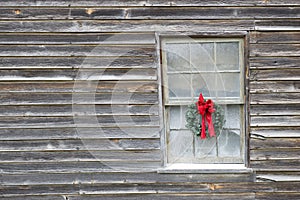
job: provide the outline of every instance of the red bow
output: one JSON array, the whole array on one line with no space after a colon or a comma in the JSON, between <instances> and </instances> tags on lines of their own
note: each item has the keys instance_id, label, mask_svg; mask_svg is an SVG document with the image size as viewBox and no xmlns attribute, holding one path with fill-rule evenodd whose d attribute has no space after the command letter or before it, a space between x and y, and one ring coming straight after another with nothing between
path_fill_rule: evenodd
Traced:
<instances>
[{"instance_id":1,"label":"red bow","mask_svg":"<svg viewBox=\"0 0 300 200\"><path fill-rule=\"evenodd\" d=\"M205 134L206 127L206 123L207 121L210 137L216 136L215 135L214 127L213 125L212 118L212 114L215 110L213 106L213 101L210 99L205 102L203 97L201 92L199 98L199 99L197 103L196 103L198 110L199 113L202 117L202 126L201 135L201 139L205 139L206 137L206 132Z\"/></svg>"}]
</instances>

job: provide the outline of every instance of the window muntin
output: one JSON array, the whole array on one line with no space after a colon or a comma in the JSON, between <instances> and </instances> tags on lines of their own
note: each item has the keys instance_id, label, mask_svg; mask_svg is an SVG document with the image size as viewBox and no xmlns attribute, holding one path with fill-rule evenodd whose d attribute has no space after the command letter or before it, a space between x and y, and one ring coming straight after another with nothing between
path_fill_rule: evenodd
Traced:
<instances>
[{"instance_id":1,"label":"window muntin","mask_svg":"<svg viewBox=\"0 0 300 200\"><path fill-rule=\"evenodd\" d=\"M161 43L162 47L162 62L163 74L165 115L167 151L167 163L239 163L244 163L245 136L244 125L244 86L243 39L203 39L181 38L163 38ZM223 107L225 114L226 122L221 134L218 138L214 138L202 140L185 127L185 113L188 105L197 101L200 91L206 99L211 99Z\"/></svg>"}]
</instances>

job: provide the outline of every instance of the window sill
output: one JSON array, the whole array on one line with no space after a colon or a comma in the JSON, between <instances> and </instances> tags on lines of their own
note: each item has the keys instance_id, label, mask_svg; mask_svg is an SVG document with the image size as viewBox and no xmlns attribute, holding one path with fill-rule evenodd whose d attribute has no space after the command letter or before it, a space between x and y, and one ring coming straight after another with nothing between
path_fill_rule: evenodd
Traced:
<instances>
[{"instance_id":1,"label":"window sill","mask_svg":"<svg viewBox=\"0 0 300 200\"><path fill-rule=\"evenodd\" d=\"M168 165L164 168L159 169L157 172L160 173L253 173L253 169L245 167L244 164L183 164L179 163L181 164L172 164Z\"/></svg>"}]
</instances>

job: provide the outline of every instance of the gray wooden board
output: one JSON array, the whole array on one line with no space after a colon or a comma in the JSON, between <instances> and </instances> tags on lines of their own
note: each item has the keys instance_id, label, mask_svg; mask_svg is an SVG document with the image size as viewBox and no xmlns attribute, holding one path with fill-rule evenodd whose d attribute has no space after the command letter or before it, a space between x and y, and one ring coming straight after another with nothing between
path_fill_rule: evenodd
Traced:
<instances>
[{"instance_id":1,"label":"gray wooden board","mask_svg":"<svg viewBox=\"0 0 300 200\"><path fill-rule=\"evenodd\" d=\"M300 115L300 104L296 104L288 105L290 104L282 105L278 104L280 105L253 105L249 108L251 109L250 115L253 116L257 115L258 116L275 116Z\"/></svg>"},{"instance_id":2,"label":"gray wooden board","mask_svg":"<svg viewBox=\"0 0 300 200\"><path fill-rule=\"evenodd\" d=\"M236 5L245 6L254 6L258 5L265 6L273 5L286 6L298 6L300 5L299 1L295 0L285 0L284 5L281 0L264 1L258 0L226 0L225 2L221 2L221 4L219 0L173 0L172 2L157 0L147 0L149 1L141 0L124 0L120 1L116 0L105 0L101 1L87 0L63 0L65 1L57 0L29 0L20 2L16 2L13 0L9 0L2 3L1 6L63 6L67 7L78 6L134 6L217 6L221 7L228 6L238 6Z\"/></svg>"},{"instance_id":3,"label":"gray wooden board","mask_svg":"<svg viewBox=\"0 0 300 200\"><path fill-rule=\"evenodd\" d=\"M250 62L249 64L251 69L299 69L300 67L299 65L300 59L299 57L295 57L281 56L279 57L250 57Z\"/></svg>"},{"instance_id":4,"label":"gray wooden board","mask_svg":"<svg viewBox=\"0 0 300 200\"><path fill-rule=\"evenodd\" d=\"M71 105L46 105L42 106L0 106L0 117L3 116L63 116L86 115L142 115L158 115L158 105L95 105L95 110L87 110L85 105L76 105L76 109Z\"/></svg>"},{"instance_id":5,"label":"gray wooden board","mask_svg":"<svg viewBox=\"0 0 300 200\"><path fill-rule=\"evenodd\" d=\"M88 173L42 173L33 175L31 174L3 174L3 185L32 185L43 184L47 185L52 184L60 184L83 183L165 183L165 184L177 182L178 183L199 183L218 182L216 183L225 182L242 182L253 181L254 175L250 173L240 174L241 173L233 174L169 174L160 174L156 172L149 172L137 173L133 172L129 173L122 172L114 173L104 172L102 173L96 172L92 174Z\"/></svg>"},{"instance_id":6,"label":"gray wooden board","mask_svg":"<svg viewBox=\"0 0 300 200\"><path fill-rule=\"evenodd\" d=\"M47 33L49 34L43 33L24 33L20 34L16 33L4 34L0 34L0 44L10 44L27 45L31 44L40 45L52 45L63 44L67 45L76 44L96 44L101 45L99 44L129 45L127 44L134 45L140 45L155 44L154 34L145 32L146 33L86 33L82 34L78 33Z\"/></svg>"},{"instance_id":7,"label":"gray wooden board","mask_svg":"<svg viewBox=\"0 0 300 200\"><path fill-rule=\"evenodd\" d=\"M36 140L4 141L0 141L1 146L0 147L0 151L53 151L62 150L60 151L69 150L152 150L150 149L156 150L160 148L160 143L158 139L87 139L81 138L83 139L56 140Z\"/></svg>"},{"instance_id":8,"label":"gray wooden board","mask_svg":"<svg viewBox=\"0 0 300 200\"><path fill-rule=\"evenodd\" d=\"M80 173L88 172L92 173L97 172L118 172L122 171L125 172L148 171L148 172L155 171L162 166L160 160L144 161L140 161L130 160L130 162L119 162L121 161L116 162L96 160L97 161L83 162L79 162L81 161L75 162L47 162L17 163L1 163L0 166L2 170L2 173L13 173L17 174L31 173L35 174L38 173L77 173L82 172ZM31 191L34 193L35 191Z\"/></svg>"},{"instance_id":9,"label":"gray wooden board","mask_svg":"<svg viewBox=\"0 0 300 200\"><path fill-rule=\"evenodd\" d=\"M23 127L18 129L14 128L9 129L7 128L0 128L0 136L1 140L15 140L13 141L22 140L41 140L46 139L44 140L51 139L81 139L79 138L88 139L99 139L122 138L160 138L160 131L159 127L147 127L143 125L139 126L135 125L134 127L102 127L78 128L80 127L72 128L66 128L52 127L54 128L46 127L35 128Z\"/></svg>"},{"instance_id":10,"label":"gray wooden board","mask_svg":"<svg viewBox=\"0 0 300 200\"><path fill-rule=\"evenodd\" d=\"M250 43L264 43L268 44L273 43L279 43L283 44L290 43L294 43L299 44L300 40L300 33L298 32L257 32L255 31L250 33Z\"/></svg>"},{"instance_id":11,"label":"gray wooden board","mask_svg":"<svg viewBox=\"0 0 300 200\"><path fill-rule=\"evenodd\" d=\"M160 150L129 150L125 151L121 150L107 151L94 151L92 150L88 151L82 150L84 151L69 151L65 150L61 151L60 150L56 151L50 151L48 152L44 150L40 152L30 152L32 151L24 152L0 152L1 162L9 163L18 162L18 163L25 162L25 163L32 162L49 162L54 161L67 162L86 161L86 162L99 160L100 161L111 161L130 162L131 160L138 161L152 161L161 159L160 154Z\"/></svg>"},{"instance_id":12,"label":"gray wooden board","mask_svg":"<svg viewBox=\"0 0 300 200\"><path fill-rule=\"evenodd\" d=\"M86 86L91 81L107 81L111 80L115 81L122 80L142 80L140 81L147 80L156 80L156 70L152 68L145 69L127 68L112 69L108 67L107 69L60 69L56 70L52 69L51 70L41 69L37 70L37 69L33 70L17 69L4 70L4 69L0 70L1 75L0 76L0 81L15 81L13 80L20 81L24 80L27 81L33 81L38 80L45 81L49 80L56 81L81 80L87 80ZM73 86L76 87L76 85Z\"/></svg>"},{"instance_id":13,"label":"gray wooden board","mask_svg":"<svg viewBox=\"0 0 300 200\"><path fill-rule=\"evenodd\" d=\"M293 104L299 104L300 102L300 97L299 93L270 93L260 94L256 93L258 94L251 94L250 97L250 103L253 104Z\"/></svg>"},{"instance_id":14,"label":"gray wooden board","mask_svg":"<svg viewBox=\"0 0 300 200\"><path fill-rule=\"evenodd\" d=\"M79 57L63 57L62 55L59 57L5 57L1 58L0 67L2 69L24 69L22 68L29 69L31 68L36 69L60 69L64 68L71 69L96 69L119 68L155 68L154 57L142 57L138 59L138 57L133 58L131 57L123 57L121 56L108 58L102 57L85 57L87 56Z\"/></svg>"},{"instance_id":15,"label":"gray wooden board","mask_svg":"<svg viewBox=\"0 0 300 200\"><path fill-rule=\"evenodd\" d=\"M31 56L29 57L38 56L58 57L61 56L101 56L106 57L113 56L117 57L118 56L128 56L126 57L135 56L143 57L148 55L149 57L154 56L155 51L152 45L146 45L138 46L140 45L133 46L125 45L127 46L121 45L116 45L111 46L97 45L0 45L0 57L10 56L19 57Z\"/></svg>"},{"instance_id":16,"label":"gray wooden board","mask_svg":"<svg viewBox=\"0 0 300 200\"><path fill-rule=\"evenodd\" d=\"M30 105L49 104L53 105L62 104L74 104L76 107L76 104L82 104L86 105L93 104L91 105L98 104L106 104L110 105L117 104L121 105L138 104L154 104L158 103L158 98L157 93L2 93L0 99L0 103L3 105Z\"/></svg>"},{"instance_id":17,"label":"gray wooden board","mask_svg":"<svg viewBox=\"0 0 300 200\"><path fill-rule=\"evenodd\" d=\"M38 21L22 21L22 23L14 21L0 21L0 32L7 32L5 33L14 32L134 32L157 31L191 31L189 30L198 31L208 30L215 31L219 31L254 30L254 21L250 20L170 20L126 20L122 21L118 20L69 20L57 20L43 21L36 20Z\"/></svg>"},{"instance_id":18,"label":"gray wooden board","mask_svg":"<svg viewBox=\"0 0 300 200\"><path fill-rule=\"evenodd\" d=\"M290 149L291 150L295 150L299 149L300 138L271 138L259 139L251 138L250 141L250 149L256 150L273 149L274 151L282 149L286 150Z\"/></svg>"},{"instance_id":19,"label":"gray wooden board","mask_svg":"<svg viewBox=\"0 0 300 200\"><path fill-rule=\"evenodd\" d=\"M27 92L34 93L38 92L43 93L57 93L86 92L90 92L89 88L93 88L94 92L98 93L102 92L106 93L113 92L144 92L146 93L151 92L155 93L158 92L158 86L157 81L153 80L153 81L102 81L101 82L97 80L93 81L76 80L74 81L8 81L0 82L0 92Z\"/></svg>"},{"instance_id":20,"label":"gray wooden board","mask_svg":"<svg viewBox=\"0 0 300 200\"><path fill-rule=\"evenodd\" d=\"M296 80L292 81L288 81L284 80L285 81L251 81L250 86L250 93L283 93L287 92L294 93L299 93L300 91L300 82Z\"/></svg>"},{"instance_id":21,"label":"gray wooden board","mask_svg":"<svg viewBox=\"0 0 300 200\"><path fill-rule=\"evenodd\" d=\"M257 7L224 7L221 9L218 7L144 7L126 8L122 7L90 8L37 8L20 8L13 10L4 8L0 10L0 17L3 19L49 19L53 20L58 19L131 19L242 19L262 19L285 18L289 19L294 18L299 18L299 7Z\"/></svg>"}]
</instances>

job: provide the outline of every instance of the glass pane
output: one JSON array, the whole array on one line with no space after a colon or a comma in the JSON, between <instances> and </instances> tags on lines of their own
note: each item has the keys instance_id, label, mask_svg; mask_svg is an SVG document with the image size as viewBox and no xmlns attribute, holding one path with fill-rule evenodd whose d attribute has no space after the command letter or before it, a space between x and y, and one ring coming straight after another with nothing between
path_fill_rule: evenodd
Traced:
<instances>
[{"instance_id":1,"label":"glass pane","mask_svg":"<svg viewBox=\"0 0 300 200\"><path fill-rule=\"evenodd\" d=\"M241 152L240 151L240 145L241 147L240 140L240 132L236 130L223 130L223 132L219 135L218 140L218 155L221 157L240 157Z\"/></svg>"},{"instance_id":2,"label":"glass pane","mask_svg":"<svg viewBox=\"0 0 300 200\"><path fill-rule=\"evenodd\" d=\"M241 86L240 75L239 73L218 73L217 76L218 83L214 85L218 88L214 89L217 91L217 96L220 97L240 97L240 90Z\"/></svg>"},{"instance_id":3,"label":"glass pane","mask_svg":"<svg viewBox=\"0 0 300 200\"><path fill-rule=\"evenodd\" d=\"M188 159L192 160L194 156L193 153L193 134L189 131L182 130L178 131L173 130L175 131L170 131L170 136L168 142L168 161L169 163L176 162L180 162L180 160L188 160Z\"/></svg>"},{"instance_id":4,"label":"glass pane","mask_svg":"<svg viewBox=\"0 0 300 200\"><path fill-rule=\"evenodd\" d=\"M169 97L191 97L191 90L190 75L186 74L169 74L168 77L169 95Z\"/></svg>"},{"instance_id":5,"label":"glass pane","mask_svg":"<svg viewBox=\"0 0 300 200\"><path fill-rule=\"evenodd\" d=\"M194 44L190 44L191 52L191 57L192 71L214 71L214 47L214 43L192 43Z\"/></svg>"},{"instance_id":6,"label":"glass pane","mask_svg":"<svg viewBox=\"0 0 300 200\"><path fill-rule=\"evenodd\" d=\"M166 50L168 71L189 71L190 69L190 58L189 51L190 53L189 44L166 44Z\"/></svg>"},{"instance_id":7,"label":"glass pane","mask_svg":"<svg viewBox=\"0 0 300 200\"><path fill-rule=\"evenodd\" d=\"M216 95L216 87L217 83L215 74L213 73L205 73L201 74L194 74L192 77L193 91L194 97L198 97L200 93L201 92L205 98L211 97L215 97Z\"/></svg>"},{"instance_id":8,"label":"glass pane","mask_svg":"<svg viewBox=\"0 0 300 200\"><path fill-rule=\"evenodd\" d=\"M237 42L218 42L216 48L216 63L219 70L239 70L239 43Z\"/></svg>"},{"instance_id":9,"label":"glass pane","mask_svg":"<svg viewBox=\"0 0 300 200\"><path fill-rule=\"evenodd\" d=\"M196 136L195 134L195 157L198 158L203 158L203 159L207 157L215 157L217 154L216 142L216 138L214 137L212 138L200 139L200 136Z\"/></svg>"},{"instance_id":10,"label":"glass pane","mask_svg":"<svg viewBox=\"0 0 300 200\"><path fill-rule=\"evenodd\" d=\"M186 129L185 126L186 122L185 121L185 115L187 108L186 106L174 106L170 107L170 129Z\"/></svg>"},{"instance_id":11,"label":"glass pane","mask_svg":"<svg viewBox=\"0 0 300 200\"><path fill-rule=\"evenodd\" d=\"M231 129L240 129L241 127L241 106L239 105L226 105L225 107L224 105L225 117L226 121L224 127L224 128Z\"/></svg>"}]
</instances>

